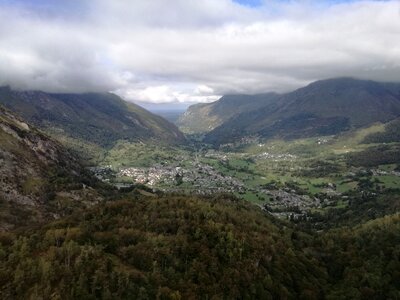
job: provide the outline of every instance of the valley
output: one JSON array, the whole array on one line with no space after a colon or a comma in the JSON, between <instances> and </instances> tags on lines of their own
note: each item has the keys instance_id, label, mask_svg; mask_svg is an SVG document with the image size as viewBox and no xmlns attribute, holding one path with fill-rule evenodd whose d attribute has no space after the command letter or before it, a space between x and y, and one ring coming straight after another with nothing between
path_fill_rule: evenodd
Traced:
<instances>
[{"instance_id":1,"label":"valley","mask_svg":"<svg viewBox=\"0 0 400 300\"><path fill-rule=\"evenodd\" d=\"M210 195L227 193L252 203L258 207L280 218L301 220L313 217L317 219L329 212L348 210L356 198L368 195L376 199L399 188L400 124L399 120L400 108L399 84L378 82L348 78L335 78L315 82L287 94L268 93L253 95L227 95L209 104L197 104L188 108L174 124L132 103L125 102L113 93L54 94L37 91L17 91L7 87L0 88L0 103L17 113L81 158L81 162L100 180L114 187L128 189L141 184L152 192L178 193L189 195ZM347 125L340 128L341 120L345 119ZM360 105L365 105L366 109L358 110ZM177 127L186 132L186 137Z\"/></svg>"},{"instance_id":2,"label":"valley","mask_svg":"<svg viewBox=\"0 0 400 300\"><path fill-rule=\"evenodd\" d=\"M354 300L400 300L400 0L284 1L280 0L132 1L0 0L0 266L0 300Z\"/></svg>"},{"instance_id":3,"label":"valley","mask_svg":"<svg viewBox=\"0 0 400 300\"><path fill-rule=\"evenodd\" d=\"M364 144L365 137L384 132L384 125L375 124L369 127L356 130L339 135L300 139L292 141L278 140L265 141L259 138L247 138L235 144L229 144L216 148L206 144L196 143L183 147L136 143L119 143L112 149L106 153L103 161L99 162L99 166L92 169L99 178L120 187L127 187L131 185L142 184L155 191L182 193L189 195L211 195L217 193L232 193L239 198L246 200L281 218L304 219L316 214L323 214L329 210L345 210L356 194L372 194L376 199L400 186L400 156L396 156L393 160L379 162L363 161L362 157L375 149L376 144ZM390 143L385 146L394 151L398 151L399 143Z\"/></svg>"},{"instance_id":4,"label":"valley","mask_svg":"<svg viewBox=\"0 0 400 300\"><path fill-rule=\"evenodd\" d=\"M399 294L398 278L400 178L400 161L399 118L352 128L335 134L289 138L245 134L229 143L207 143L206 133L182 135L176 126L145 111L138 110L141 115L128 115L131 108L110 94L97 95L105 106L115 109L91 108L94 95L50 95L11 92L14 102L6 98L11 109L24 108L27 120L0 106L0 184L0 298L9 299L195 299L328 299L364 298L371 294L377 299L395 299ZM46 98L48 119L43 123L43 112L30 102L38 96ZM110 121L83 120L92 113ZM66 120L59 109L60 105L72 111ZM130 117L123 122L113 121L120 114ZM87 104L76 114L76 104ZM137 123L148 126L135 132ZM156 138L165 131L165 140ZM154 134L147 139L143 131ZM118 128L127 128L122 136ZM83 118L77 123L75 116ZM224 101L221 109L230 102Z\"/></svg>"}]
</instances>

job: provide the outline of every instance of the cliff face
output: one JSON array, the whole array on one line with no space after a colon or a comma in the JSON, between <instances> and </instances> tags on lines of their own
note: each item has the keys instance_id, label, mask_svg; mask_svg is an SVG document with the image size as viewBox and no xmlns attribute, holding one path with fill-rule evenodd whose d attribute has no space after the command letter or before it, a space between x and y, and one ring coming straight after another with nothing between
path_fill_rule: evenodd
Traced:
<instances>
[{"instance_id":1,"label":"cliff face","mask_svg":"<svg viewBox=\"0 0 400 300\"><path fill-rule=\"evenodd\" d=\"M17 226L41 222L47 219L57 218L75 207L85 207L101 200L101 196L89 186L96 181L83 169L76 158L68 152L57 142L48 137L35 128L4 108L0 107L0 231L11 229Z\"/></svg>"}]
</instances>

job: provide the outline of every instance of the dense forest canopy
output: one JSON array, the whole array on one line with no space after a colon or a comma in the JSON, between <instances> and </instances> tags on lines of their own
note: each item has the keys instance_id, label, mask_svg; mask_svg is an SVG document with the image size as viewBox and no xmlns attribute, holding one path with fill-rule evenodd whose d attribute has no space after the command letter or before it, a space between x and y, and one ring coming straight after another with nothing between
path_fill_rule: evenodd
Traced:
<instances>
[{"instance_id":1,"label":"dense forest canopy","mask_svg":"<svg viewBox=\"0 0 400 300\"><path fill-rule=\"evenodd\" d=\"M306 233L283 221L278 221L249 204L229 196L204 198L167 195L154 197L134 196L135 192L123 195L122 199L97 206L84 213L76 214L27 233L2 233L0 239L0 272L1 298L6 299L40 298L79 299L320 299L340 299L348 297L355 299L396 299L400 294L399 276L400 264L400 215L384 217L358 226L332 230L324 233Z\"/></svg>"}]
</instances>

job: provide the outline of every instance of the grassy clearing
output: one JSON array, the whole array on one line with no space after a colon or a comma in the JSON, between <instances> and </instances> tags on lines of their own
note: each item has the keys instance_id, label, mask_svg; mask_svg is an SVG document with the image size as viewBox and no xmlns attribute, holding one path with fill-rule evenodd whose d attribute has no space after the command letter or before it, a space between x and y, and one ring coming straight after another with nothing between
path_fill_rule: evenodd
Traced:
<instances>
[{"instance_id":1,"label":"grassy clearing","mask_svg":"<svg viewBox=\"0 0 400 300\"><path fill-rule=\"evenodd\" d=\"M375 178L377 179L381 182L383 182L379 185L388 188L400 188L400 178L399 176L389 175L383 175L381 176L373 176L374 180Z\"/></svg>"},{"instance_id":2,"label":"grassy clearing","mask_svg":"<svg viewBox=\"0 0 400 300\"><path fill-rule=\"evenodd\" d=\"M337 186L337 191L341 193L349 192L350 191L356 189L358 184L355 181L349 182L338 181L336 184Z\"/></svg>"},{"instance_id":3,"label":"grassy clearing","mask_svg":"<svg viewBox=\"0 0 400 300\"><path fill-rule=\"evenodd\" d=\"M261 205L262 204L269 200L266 196L259 193L251 192L246 192L244 193L235 193L235 194L237 197L253 203Z\"/></svg>"}]
</instances>

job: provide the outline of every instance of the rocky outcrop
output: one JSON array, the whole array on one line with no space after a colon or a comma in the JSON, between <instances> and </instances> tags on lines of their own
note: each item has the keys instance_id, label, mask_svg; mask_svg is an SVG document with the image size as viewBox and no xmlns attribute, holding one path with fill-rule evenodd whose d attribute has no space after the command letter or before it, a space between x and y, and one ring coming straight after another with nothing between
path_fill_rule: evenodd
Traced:
<instances>
[{"instance_id":1,"label":"rocky outcrop","mask_svg":"<svg viewBox=\"0 0 400 300\"><path fill-rule=\"evenodd\" d=\"M95 182L80 165L79 161L59 144L6 109L0 107L0 231L11 229L17 226L39 223L50 218L56 218L75 208L82 208L101 200L101 196L93 189L89 188L84 182Z\"/></svg>"}]
</instances>

